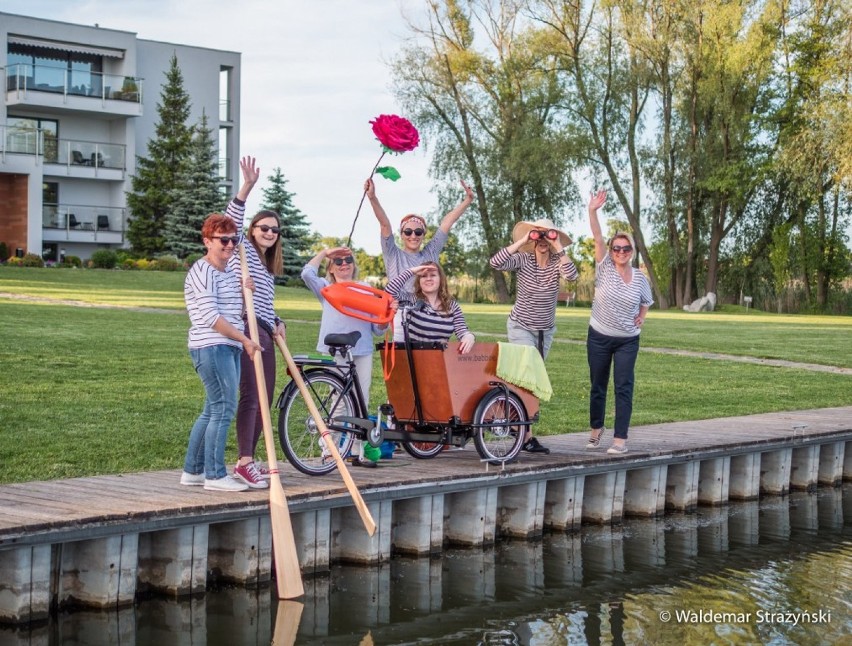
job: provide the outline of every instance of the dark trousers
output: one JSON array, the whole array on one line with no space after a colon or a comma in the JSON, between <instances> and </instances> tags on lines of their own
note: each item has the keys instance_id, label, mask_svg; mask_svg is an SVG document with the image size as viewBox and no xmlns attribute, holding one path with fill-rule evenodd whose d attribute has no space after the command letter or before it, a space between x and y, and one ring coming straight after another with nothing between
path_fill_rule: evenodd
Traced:
<instances>
[{"instance_id":1,"label":"dark trousers","mask_svg":"<svg viewBox=\"0 0 852 646\"><path fill-rule=\"evenodd\" d=\"M254 456L256 446L262 431L262 419L258 396L257 383L253 361L244 350L241 354L241 369L239 391L239 401L236 418L237 440L239 456L243 457ZM262 327L258 325L259 343L263 350L261 354L268 402L271 407L276 377L276 359L275 355L276 347L270 334Z\"/></svg>"},{"instance_id":2,"label":"dark trousers","mask_svg":"<svg viewBox=\"0 0 852 646\"><path fill-rule=\"evenodd\" d=\"M588 331L587 344L587 355L590 372L590 425L594 430L604 426L607 393L611 366L613 367L613 376L615 391L615 410L614 437L621 439L627 438L632 412L632 404L634 384L634 369L639 348L639 336L629 337L612 337L601 334L590 327Z\"/></svg>"}]
</instances>

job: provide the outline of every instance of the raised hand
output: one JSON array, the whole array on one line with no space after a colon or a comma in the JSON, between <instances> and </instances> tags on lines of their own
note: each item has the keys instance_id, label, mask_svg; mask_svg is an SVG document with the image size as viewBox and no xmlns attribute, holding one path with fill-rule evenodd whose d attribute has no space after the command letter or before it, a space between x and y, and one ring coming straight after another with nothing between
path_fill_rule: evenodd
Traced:
<instances>
[{"instance_id":1,"label":"raised hand","mask_svg":"<svg viewBox=\"0 0 852 646\"><path fill-rule=\"evenodd\" d=\"M590 194L590 199L588 207L590 211L596 211L605 204L607 198L607 194L606 190L601 190L596 193Z\"/></svg>"}]
</instances>

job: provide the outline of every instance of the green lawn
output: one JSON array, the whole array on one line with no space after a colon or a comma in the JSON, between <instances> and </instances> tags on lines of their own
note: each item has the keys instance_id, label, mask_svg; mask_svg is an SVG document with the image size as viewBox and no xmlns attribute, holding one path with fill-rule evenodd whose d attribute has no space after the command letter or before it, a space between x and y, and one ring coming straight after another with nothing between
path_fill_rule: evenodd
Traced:
<instances>
[{"instance_id":1,"label":"green lawn","mask_svg":"<svg viewBox=\"0 0 852 646\"><path fill-rule=\"evenodd\" d=\"M22 300L0 296L0 439L0 483L167 468L181 468L190 424L199 412L204 394L186 352L187 319L183 309L181 273L12 268L0 267L0 292L41 298ZM639 424L852 404L852 376L649 353L639 354L633 423ZM693 314L651 311L643 333L643 345L766 357L852 367L852 319L848 317L782 316L748 312ZM556 342L547 363L556 395L543 406L537 435L586 431L588 423L588 376L583 345ZM288 343L295 354L315 348L320 310L317 302L307 290L278 288L278 310L288 321ZM480 340L498 340L504 332L508 306L462 305ZM589 310L560 307L557 339L584 339ZM374 403L382 400L384 391L377 355L371 394ZM143 309L80 307L53 301L138 307ZM236 455L233 433L228 448L228 461ZM285 381L284 370L279 370L279 390Z\"/></svg>"}]
</instances>

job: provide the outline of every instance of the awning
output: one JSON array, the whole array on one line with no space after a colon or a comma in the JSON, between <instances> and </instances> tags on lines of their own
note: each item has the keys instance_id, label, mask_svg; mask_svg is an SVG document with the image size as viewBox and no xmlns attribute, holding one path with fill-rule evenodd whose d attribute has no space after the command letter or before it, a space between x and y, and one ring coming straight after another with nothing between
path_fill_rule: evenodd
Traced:
<instances>
[{"instance_id":1,"label":"awning","mask_svg":"<svg viewBox=\"0 0 852 646\"><path fill-rule=\"evenodd\" d=\"M104 56L114 58L123 59L125 54L124 50L101 47L49 40L30 37L9 35L8 39L8 43L13 44L44 48L68 52Z\"/></svg>"}]
</instances>

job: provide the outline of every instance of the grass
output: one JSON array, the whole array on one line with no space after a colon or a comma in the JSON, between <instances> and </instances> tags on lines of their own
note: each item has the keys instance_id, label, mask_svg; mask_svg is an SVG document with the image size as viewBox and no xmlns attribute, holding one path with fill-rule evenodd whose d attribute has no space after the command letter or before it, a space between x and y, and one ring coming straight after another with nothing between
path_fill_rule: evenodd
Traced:
<instances>
[{"instance_id":1,"label":"grass","mask_svg":"<svg viewBox=\"0 0 852 646\"><path fill-rule=\"evenodd\" d=\"M52 300L24 300L0 297L0 446L0 483L181 467L189 429L201 407L204 393L186 352L187 319L183 309L182 273L0 268L0 292ZM633 423L642 424L852 404L851 376L643 352L639 357ZM695 314L652 311L643 334L643 345L748 355L849 367L852 354L852 320L848 317L785 316L738 312ZM537 435L585 431L588 423L588 381L585 349L581 344L555 342L547 363L556 396L542 405L541 422L535 426ZM288 321L288 342L294 353L315 349L320 306L307 290L278 288L277 309ZM463 305L471 328L477 331L479 339L497 341L504 332L508 306ZM557 339L584 340L589 310L560 307ZM377 354L371 394L373 403L385 398ZM78 307L63 301L83 302L92 305L134 306L142 309ZM230 435L227 460L235 458L235 437ZM279 368L278 391L285 384L284 370Z\"/></svg>"}]
</instances>

